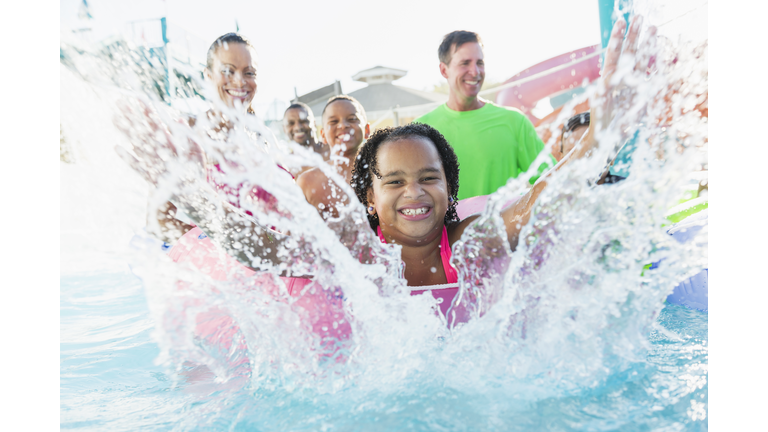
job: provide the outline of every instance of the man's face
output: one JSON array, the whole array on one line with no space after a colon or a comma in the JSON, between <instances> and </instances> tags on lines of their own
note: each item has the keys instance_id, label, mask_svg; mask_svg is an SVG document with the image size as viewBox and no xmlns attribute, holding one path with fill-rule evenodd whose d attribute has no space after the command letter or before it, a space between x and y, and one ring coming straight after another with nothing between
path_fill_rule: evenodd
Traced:
<instances>
[{"instance_id":1,"label":"man's face","mask_svg":"<svg viewBox=\"0 0 768 432\"><path fill-rule=\"evenodd\" d=\"M310 140L314 138L314 118L307 113L304 109L298 108L293 108L286 111L284 116L283 123L284 131L290 140L294 141L299 144L305 146L310 144Z\"/></svg>"},{"instance_id":2,"label":"man's face","mask_svg":"<svg viewBox=\"0 0 768 432\"><path fill-rule=\"evenodd\" d=\"M482 48L479 43L473 42L468 42L457 48L452 46L453 52L449 64L441 63L440 68L441 74L447 79L451 93L462 99L471 99L476 98L482 86L485 76L483 53Z\"/></svg>"}]
</instances>

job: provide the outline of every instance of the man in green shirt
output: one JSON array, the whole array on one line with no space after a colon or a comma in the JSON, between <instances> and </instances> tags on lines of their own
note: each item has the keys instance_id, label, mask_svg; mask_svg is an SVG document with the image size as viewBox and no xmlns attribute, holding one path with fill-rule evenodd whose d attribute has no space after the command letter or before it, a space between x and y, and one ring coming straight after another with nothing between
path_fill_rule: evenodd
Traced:
<instances>
[{"instance_id":1,"label":"man in green shirt","mask_svg":"<svg viewBox=\"0 0 768 432\"><path fill-rule=\"evenodd\" d=\"M438 50L441 75L447 79L450 89L447 103L418 118L413 122L425 123L439 130L446 138L456 152L460 165L458 199L491 194L506 183L508 179L516 177L527 170L544 147L532 124L524 114L513 108L501 107L478 97L485 77L482 43L478 33L464 31L455 31L445 36ZM543 163L539 168L539 173L548 167Z\"/></svg>"}]
</instances>

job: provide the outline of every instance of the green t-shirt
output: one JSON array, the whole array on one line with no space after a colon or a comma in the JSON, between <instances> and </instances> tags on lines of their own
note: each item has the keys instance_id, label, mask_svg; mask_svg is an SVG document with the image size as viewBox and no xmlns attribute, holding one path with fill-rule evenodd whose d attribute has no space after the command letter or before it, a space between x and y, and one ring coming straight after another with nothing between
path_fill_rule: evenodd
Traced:
<instances>
[{"instance_id":1,"label":"green t-shirt","mask_svg":"<svg viewBox=\"0 0 768 432\"><path fill-rule=\"evenodd\" d=\"M443 134L457 155L460 166L458 199L491 194L506 183L509 178L515 178L521 173L526 171L544 147L529 119L517 109L501 107L487 101L483 107L476 110L460 112L452 110L444 104L413 121L428 124ZM547 168L548 164L542 164L539 168L539 174ZM531 181L532 184L539 176L535 176ZM554 166L554 159L550 157L550 160Z\"/></svg>"}]
</instances>

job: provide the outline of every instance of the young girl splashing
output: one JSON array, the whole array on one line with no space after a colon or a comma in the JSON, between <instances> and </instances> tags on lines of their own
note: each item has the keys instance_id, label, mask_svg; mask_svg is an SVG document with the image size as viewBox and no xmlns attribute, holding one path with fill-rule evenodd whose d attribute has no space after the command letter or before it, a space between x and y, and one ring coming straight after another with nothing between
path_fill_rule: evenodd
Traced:
<instances>
[{"instance_id":1,"label":"young girl splashing","mask_svg":"<svg viewBox=\"0 0 768 432\"><path fill-rule=\"evenodd\" d=\"M405 276L410 286L436 285L456 282L456 272L444 264L451 255L450 247L445 251L445 244L453 246L465 231L480 215L472 215L460 221L456 212L459 166L455 153L442 135L432 127L422 124L413 124L394 128L387 128L376 131L362 148L356 160L352 182L357 197L366 207L370 224L384 242L402 244L402 257L405 264ZM533 204L547 185L547 180L566 164L588 154L596 147L595 128L591 125L580 144L573 148L557 167L539 180L525 196L501 213L511 249L516 249L522 227L529 221ZM625 25L620 20L615 27L612 49L606 54L606 66L603 82L609 83L617 66L622 44L616 40ZM640 23L636 21L630 30L625 55L634 55ZM610 116L610 105L601 106L601 119Z\"/></svg>"},{"instance_id":2,"label":"young girl splashing","mask_svg":"<svg viewBox=\"0 0 768 432\"><path fill-rule=\"evenodd\" d=\"M455 209L458 190L458 166L455 154L440 133L426 125L411 125L378 131L363 146L356 160L351 182L358 198L367 208L370 225L377 230L381 239L401 245L406 279L409 286L423 286L448 283L453 280L452 272L444 263L440 244L446 241L451 247L478 216L471 216L459 222ZM580 143L513 205L501 212L510 248L515 250L521 229L529 220L532 208L550 178L563 166L590 153L597 146L596 129L605 130L612 119L616 102L613 94L617 83L611 83L621 57L634 62L641 22L637 18L630 29L625 43L622 36L627 23L620 19L614 27L606 58L602 81L605 96L602 105L592 109L592 122ZM273 249L274 242L266 246L260 241L249 241L246 221L230 226L212 213L195 206L193 200L179 199L188 203L185 209L205 232L246 266L254 266L254 255L281 262L274 254L263 251ZM148 176L147 171L166 171L165 162L144 152L145 162L150 161L150 167L132 160L134 168ZM328 198L316 204L323 214L336 202L340 204L351 201L343 192L336 190L334 199ZM237 94L224 84L219 87L222 98L238 104ZM644 70L643 61L638 61L634 70ZM650 27L649 38L655 34L655 28ZM157 172L149 175L156 182ZM239 90L249 95L249 89ZM342 105L335 101L330 106ZM233 230L240 234L233 237Z\"/></svg>"},{"instance_id":3,"label":"young girl splashing","mask_svg":"<svg viewBox=\"0 0 768 432\"><path fill-rule=\"evenodd\" d=\"M383 242L403 245L403 259L406 263L405 278L411 286L438 285L457 282L456 271L445 264L450 256L450 246L446 251L444 245L452 245L460 236L465 226L476 218L476 215L459 222L456 211L459 165L455 153L443 136L436 129L424 124L412 124L407 126L380 129L372 135L356 159L352 183L358 198L367 208L369 223ZM413 261L421 264L409 266Z\"/></svg>"},{"instance_id":4,"label":"young girl splashing","mask_svg":"<svg viewBox=\"0 0 768 432\"><path fill-rule=\"evenodd\" d=\"M451 268L451 249L458 244L463 233L479 220L479 215L459 221L455 212L455 198L458 191L458 168L455 157L444 138L435 130L423 125L411 125L376 132L361 149L355 164L352 181L355 194L365 206L370 227L375 229L382 241L399 245L404 266L404 277L410 287L426 287L458 281L456 270ZM563 166L592 153L597 146L596 134L609 128L617 102L613 95L618 83L613 80L621 58L634 63L640 24L638 19L631 26L626 43L622 42L625 22L618 21L612 33L601 83L603 96L593 106L589 130L581 141L553 170L541 177L528 193L509 207L500 211L506 243L494 246L496 250L509 251L517 248L521 231L530 219L533 206L544 189ZM245 266L261 270L264 259L289 271L292 265L303 265L295 260L296 254L276 253L284 239L267 242L252 220L231 217L233 210L187 189L176 192L180 203L207 235ZM344 229L359 228L354 222L359 213L346 211L338 213L340 220L351 219ZM147 162L150 168L162 172L170 171L162 159L150 157ZM366 258L360 247L343 242L351 249L355 258ZM648 62L637 60L634 70L644 74ZM351 202L349 197L340 192L337 197L340 203ZM320 261L325 257L305 256L305 260ZM475 309L476 316L488 309L484 307ZM135 166L142 173L147 173L139 163ZM361 303L356 303L356 312L361 313ZM487 297L487 308L494 303ZM611 126L611 131L625 128ZM326 203L319 210L328 211ZM654 32L652 27L648 33L652 36ZM463 317L456 316L452 323Z\"/></svg>"}]
</instances>

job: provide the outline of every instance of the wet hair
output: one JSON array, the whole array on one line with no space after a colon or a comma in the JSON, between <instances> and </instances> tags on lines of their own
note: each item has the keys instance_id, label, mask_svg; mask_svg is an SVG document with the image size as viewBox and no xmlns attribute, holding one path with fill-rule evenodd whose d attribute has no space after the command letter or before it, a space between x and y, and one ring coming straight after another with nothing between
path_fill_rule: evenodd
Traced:
<instances>
[{"instance_id":1,"label":"wet hair","mask_svg":"<svg viewBox=\"0 0 768 432\"><path fill-rule=\"evenodd\" d=\"M478 43L482 47L483 45L482 40L477 33L469 31L457 30L445 35L438 49L438 57L441 63L450 64L453 52L461 47L464 43Z\"/></svg>"},{"instance_id":2,"label":"wet hair","mask_svg":"<svg viewBox=\"0 0 768 432\"><path fill-rule=\"evenodd\" d=\"M408 138L420 138L425 139L433 143L439 154L446 177L450 196L454 199L449 204L444 220L445 224L459 221L456 206L458 202L457 196L459 188L459 164L458 159L453 149L443 135L434 128L426 124L414 123L402 126L382 128L373 133L361 148L356 158L352 173L351 184L359 200L364 206L368 208L368 192L373 186L373 174L380 179L381 175L378 169L377 153L382 144ZM379 224L378 216L367 214L371 227L375 230Z\"/></svg>"},{"instance_id":3,"label":"wet hair","mask_svg":"<svg viewBox=\"0 0 768 432\"><path fill-rule=\"evenodd\" d=\"M361 103L353 97L346 95L337 95L330 98L327 102L321 114L321 118L323 118L327 108L331 104L339 100L345 100L350 102L355 105L359 112L362 114L363 118L361 119L363 124L367 123L367 115Z\"/></svg>"},{"instance_id":4,"label":"wet hair","mask_svg":"<svg viewBox=\"0 0 768 432\"><path fill-rule=\"evenodd\" d=\"M586 111L575 115L565 122L562 128L560 141L561 143L561 147L560 151L562 154L564 145L565 133L571 132L580 126L590 126L590 112Z\"/></svg>"},{"instance_id":5,"label":"wet hair","mask_svg":"<svg viewBox=\"0 0 768 432\"><path fill-rule=\"evenodd\" d=\"M233 33L228 33L221 36L214 41L207 52L206 67L210 70L214 69L213 68L214 57L219 48L225 44L241 43L255 50L255 48L249 39L237 33L231 32Z\"/></svg>"}]
</instances>

